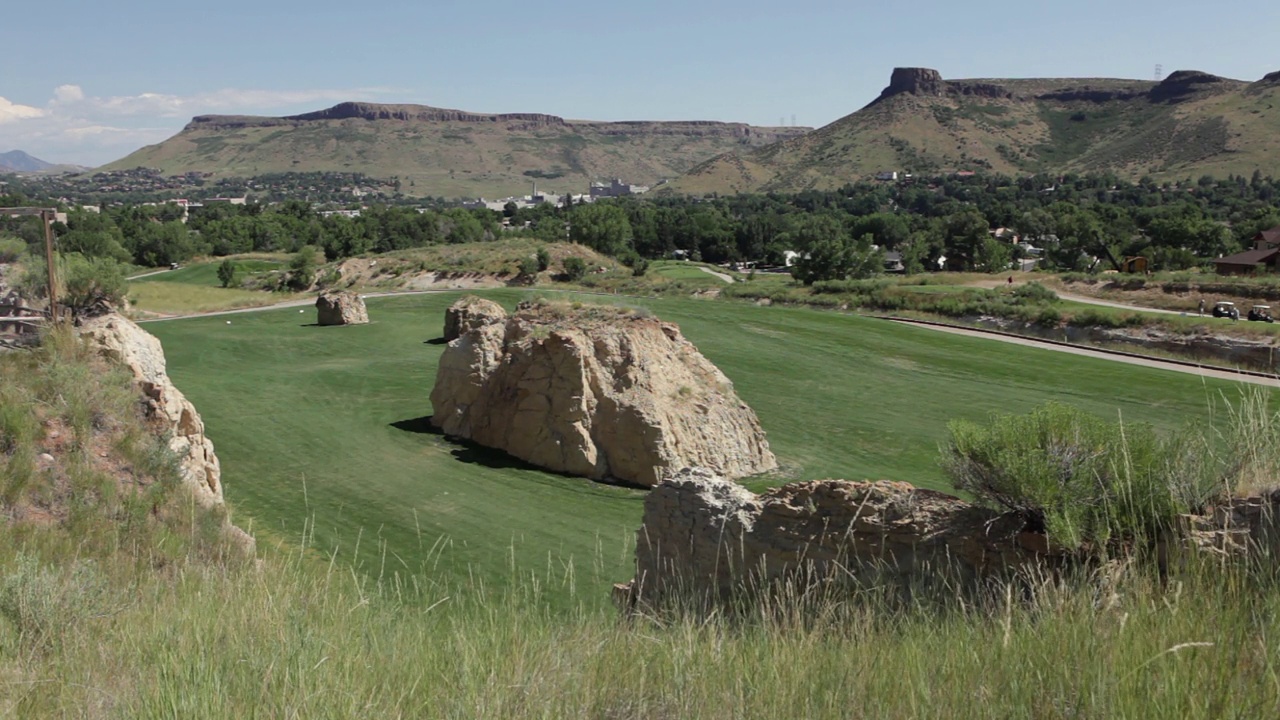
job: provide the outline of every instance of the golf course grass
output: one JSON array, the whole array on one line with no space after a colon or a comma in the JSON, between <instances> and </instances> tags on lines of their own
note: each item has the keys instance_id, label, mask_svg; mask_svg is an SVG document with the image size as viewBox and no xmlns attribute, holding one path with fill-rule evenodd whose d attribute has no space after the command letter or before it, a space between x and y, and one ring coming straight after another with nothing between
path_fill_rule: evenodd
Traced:
<instances>
[{"instance_id":1,"label":"golf course grass","mask_svg":"<svg viewBox=\"0 0 1280 720\"><path fill-rule=\"evenodd\" d=\"M440 583L471 583L501 589L516 580L536 579L552 604L569 592L607 602L607 584L631 577L633 537L641 516L643 492L539 471L494 451L455 444L431 430L429 395L443 345L439 343L444 310L460 292L371 299L369 326L314 327L314 310L288 309L147 324L164 344L171 376L201 411L222 463L225 491L237 522L294 542L306 533L314 546L381 578L417 572ZM828 311L693 299L629 300L672 322L733 380L741 397L756 410L784 469L780 476L747 482L754 489L784 481L826 478L906 480L921 486L948 489L936 459L952 418L982 419L991 412L1022 412L1053 398L1099 414L1171 428L1205 416L1216 397L1238 393L1233 383L953 335ZM529 292L501 290L481 293L510 307Z\"/></svg>"},{"instance_id":2,"label":"golf course grass","mask_svg":"<svg viewBox=\"0 0 1280 720\"><path fill-rule=\"evenodd\" d=\"M152 275L146 278L146 282L158 282L221 287L221 282L217 275L221 260L196 263L173 270ZM237 269L237 278L241 279L250 274L275 270L287 270L287 265L284 261L259 258L229 258Z\"/></svg>"}]
</instances>

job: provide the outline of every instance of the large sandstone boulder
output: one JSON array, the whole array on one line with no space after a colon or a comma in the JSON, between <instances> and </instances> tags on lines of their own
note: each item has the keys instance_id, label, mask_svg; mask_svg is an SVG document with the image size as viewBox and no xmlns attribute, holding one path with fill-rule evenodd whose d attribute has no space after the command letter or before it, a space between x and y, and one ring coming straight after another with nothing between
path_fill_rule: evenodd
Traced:
<instances>
[{"instance_id":1,"label":"large sandstone boulder","mask_svg":"<svg viewBox=\"0 0 1280 720\"><path fill-rule=\"evenodd\" d=\"M197 500L204 506L222 505L223 501L219 462L212 442L205 436L203 422L195 408L173 384L167 375L165 358L159 340L129 320L116 313L84 320L79 329L79 335L102 355L125 366L132 371L136 382L144 397L146 414L169 439L169 446L178 459L183 480L192 490Z\"/></svg>"},{"instance_id":2,"label":"large sandstone boulder","mask_svg":"<svg viewBox=\"0 0 1280 720\"><path fill-rule=\"evenodd\" d=\"M485 325L505 322L508 313L496 302L475 296L466 296L454 302L446 311L443 336L446 342L451 342L472 329Z\"/></svg>"},{"instance_id":3,"label":"large sandstone boulder","mask_svg":"<svg viewBox=\"0 0 1280 720\"><path fill-rule=\"evenodd\" d=\"M322 326L364 324L369 322L366 306L361 295L348 291L330 291L321 294L316 300L317 316L317 323Z\"/></svg>"},{"instance_id":4,"label":"large sandstone boulder","mask_svg":"<svg viewBox=\"0 0 1280 720\"><path fill-rule=\"evenodd\" d=\"M614 308L543 305L523 308L505 322L474 326L449 344L442 356L431 399L434 409L433 423L447 434L502 450L538 466L575 475L652 486L684 467L701 466L734 478L770 471L778 466L753 411L736 396L731 382L686 339L675 325Z\"/></svg>"}]
</instances>

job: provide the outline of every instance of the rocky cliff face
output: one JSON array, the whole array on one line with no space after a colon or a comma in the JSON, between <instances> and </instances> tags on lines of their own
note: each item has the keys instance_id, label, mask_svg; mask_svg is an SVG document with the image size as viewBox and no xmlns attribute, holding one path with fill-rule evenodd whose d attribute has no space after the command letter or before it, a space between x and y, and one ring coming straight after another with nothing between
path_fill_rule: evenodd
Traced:
<instances>
[{"instance_id":1,"label":"rocky cliff face","mask_svg":"<svg viewBox=\"0 0 1280 720\"><path fill-rule=\"evenodd\" d=\"M196 409L173 384L167 375L165 358L160 342L131 321L117 314L110 314L85 320L79 330L79 335L102 355L127 367L132 373L143 396L146 415L169 440L169 446L178 459L183 481L192 491L197 501L206 506L221 505L223 500L219 462L212 442L204 435L204 425Z\"/></svg>"},{"instance_id":2,"label":"rocky cliff face","mask_svg":"<svg viewBox=\"0 0 1280 720\"><path fill-rule=\"evenodd\" d=\"M431 399L435 412L432 422L448 435L472 440L548 469L586 477L652 486L686 466L704 466L732 478L767 472L777 465L754 413L735 395L731 382L670 324L609 307L528 306L503 321L472 327L450 343L441 358Z\"/></svg>"},{"instance_id":3,"label":"rocky cliff face","mask_svg":"<svg viewBox=\"0 0 1280 720\"><path fill-rule=\"evenodd\" d=\"M937 70L925 68L895 68L892 73L889 86L884 90L874 104L895 96L904 94L927 97L968 96L996 99L1013 99L1015 94L1002 86L994 83L975 81L945 81Z\"/></svg>"}]
</instances>

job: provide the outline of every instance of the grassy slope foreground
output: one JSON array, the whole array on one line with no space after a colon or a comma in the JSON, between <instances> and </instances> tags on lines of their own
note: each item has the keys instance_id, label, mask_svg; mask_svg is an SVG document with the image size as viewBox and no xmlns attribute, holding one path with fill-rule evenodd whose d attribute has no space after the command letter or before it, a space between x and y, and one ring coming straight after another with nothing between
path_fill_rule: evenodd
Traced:
<instances>
[{"instance_id":1,"label":"grassy slope foreground","mask_svg":"<svg viewBox=\"0 0 1280 720\"><path fill-rule=\"evenodd\" d=\"M200 408L223 463L227 493L239 514L297 539L307 529L321 549L339 548L374 574L421 571L444 584L470 578L499 586L536 576L552 597L567 597L570 584L591 603L604 604L608 583L630 577L630 546L641 512L642 493L529 469L497 453L456 445L429 431L429 395L442 346L438 344L444 309L457 293L370 300L370 326L313 328L313 311L281 310L239 316L171 321L146 325L164 342L174 380ZM1232 384L1044 351L941 334L838 313L685 299L643 301L660 317L678 322L688 337L734 381L741 396L756 410L784 467L785 479L902 479L930 488L944 485L935 459L949 419L981 419L993 411L1025 411L1049 398L1065 401L1100 414L1170 426L1205 415L1214 397ZM488 294L510 305L524 294L508 290Z\"/></svg>"},{"instance_id":2,"label":"grassy slope foreground","mask_svg":"<svg viewBox=\"0 0 1280 720\"><path fill-rule=\"evenodd\" d=\"M808 135L764 148L737 150L700 165L668 186L671 191L691 193L831 189L890 170L924 173L957 170L993 171L1008 174L1111 171L1134 179L1144 175L1173 179L1210 175L1221 177L1275 167L1280 160L1280 143L1274 131L1280 119L1280 73L1250 84L1195 72L1176 72L1161 82L1107 79L1005 80L944 80L933 70L899 69L881 99Z\"/></svg>"}]
</instances>

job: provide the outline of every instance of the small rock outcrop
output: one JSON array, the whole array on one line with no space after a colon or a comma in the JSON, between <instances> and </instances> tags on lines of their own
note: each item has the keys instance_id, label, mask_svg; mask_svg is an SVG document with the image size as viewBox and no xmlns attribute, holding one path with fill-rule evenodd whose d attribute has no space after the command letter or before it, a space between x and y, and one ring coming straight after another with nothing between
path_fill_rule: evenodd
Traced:
<instances>
[{"instance_id":1,"label":"small rock outcrop","mask_svg":"<svg viewBox=\"0 0 1280 720\"><path fill-rule=\"evenodd\" d=\"M367 310L362 296L357 293L346 291L330 291L321 294L316 300L317 318L317 323L323 326L365 324L369 322Z\"/></svg>"},{"instance_id":2,"label":"small rock outcrop","mask_svg":"<svg viewBox=\"0 0 1280 720\"><path fill-rule=\"evenodd\" d=\"M220 466L213 444L204 434L204 423L195 408L173 384L167 375L165 359L160 341L131 321L117 314L108 314L83 321L79 329L80 337L104 357L122 364L131 371L144 398L145 415L169 438L169 447L178 458L183 482L191 488L198 502L205 506L222 505L223 501Z\"/></svg>"},{"instance_id":3,"label":"small rock outcrop","mask_svg":"<svg viewBox=\"0 0 1280 720\"><path fill-rule=\"evenodd\" d=\"M1150 93L1150 99L1154 102L1163 102L1174 103L1186 100L1201 91L1218 86L1234 86L1242 83L1199 71L1180 70L1172 73L1152 89Z\"/></svg>"},{"instance_id":4,"label":"small rock outcrop","mask_svg":"<svg viewBox=\"0 0 1280 720\"><path fill-rule=\"evenodd\" d=\"M991 82L958 80L954 81L946 81L937 70L925 68L895 68L892 73L890 83L872 105L898 95L910 95L928 97L958 97L963 96L996 99L1014 99L1015 95L1005 87Z\"/></svg>"},{"instance_id":5,"label":"small rock outcrop","mask_svg":"<svg viewBox=\"0 0 1280 720\"><path fill-rule=\"evenodd\" d=\"M441 357L431 401L435 410L432 422L446 434L496 448L535 465L564 473L651 487L684 467L703 466L734 479L771 470L778 466L753 411L737 397L728 378L683 337L676 325L612 307L525 306L504 322L474 326L452 341Z\"/></svg>"},{"instance_id":6,"label":"small rock outcrop","mask_svg":"<svg viewBox=\"0 0 1280 720\"><path fill-rule=\"evenodd\" d=\"M456 301L446 310L443 335L445 342L451 342L472 329L486 325L505 322L508 313L496 302L475 296L466 296Z\"/></svg>"},{"instance_id":7,"label":"small rock outcrop","mask_svg":"<svg viewBox=\"0 0 1280 720\"><path fill-rule=\"evenodd\" d=\"M1021 576L1059 569L1090 560L1086 551L1076 552L1050 544L1043 533L1030 531L1022 514L991 510L943 493L898 482L855 482L828 480L791 484L757 495L702 468L687 468L653 489L646 497L642 525L637 533L636 575L630 582L613 586L614 600L621 608L658 607L670 601L714 604L790 581L804 587L857 586L896 589L908 595L937 587L946 595ZM1226 557L1273 556L1280 550L1280 490L1248 497L1227 499L1196 514L1185 515L1158 555L1167 558L1170 545Z\"/></svg>"},{"instance_id":8,"label":"small rock outcrop","mask_svg":"<svg viewBox=\"0 0 1280 720\"><path fill-rule=\"evenodd\" d=\"M909 591L931 582L964 588L984 579L1005 577L1030 564L1058 563L1066 557L1046 545L1043 535L1024 532L1026 521L1017 514L1000 514L945 494L897 482L852 482L829 480L791 484L757 495L702 468L687 469L653 489L646 498L642 526L637 534L636 576L629 584L615 586L615 597L622 605L659 604L676 596L719 602L746 588L759 588L796 577L808 582L886 583Z\"/></svg>"}]
</instances>

